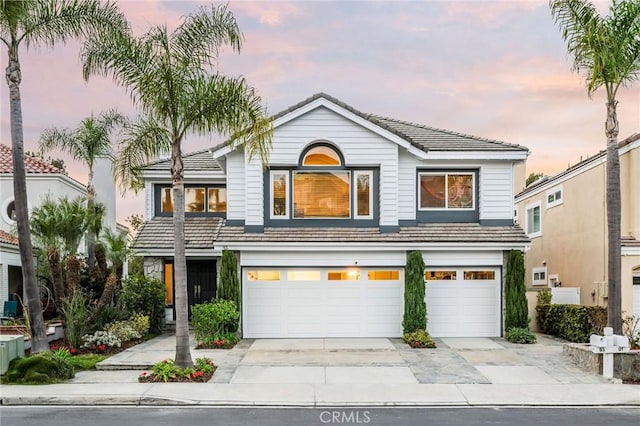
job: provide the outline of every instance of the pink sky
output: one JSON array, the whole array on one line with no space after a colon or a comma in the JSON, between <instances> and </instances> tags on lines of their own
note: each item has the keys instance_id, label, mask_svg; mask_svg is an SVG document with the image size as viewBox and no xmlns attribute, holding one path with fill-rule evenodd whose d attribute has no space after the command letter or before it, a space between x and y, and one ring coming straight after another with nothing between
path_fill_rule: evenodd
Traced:
<instances>
[{"instance_id":1,"label":"pink sky","mask_svg":"<svg viewBox=\"0 0 640 426\"><path fill-rule=\"evenodd\" d=\"M276 113L322 90L362 111L527 146L531 151L526 170L554 174L605 147L604 131L605 107L602 93L588 99L582 77L573 73L558 29L553 24L547 1L349 2L249 2L233 0L228 4L246 38L242 54L222 53L218 70L229 75L244 75L265 100L270 113ZM136 112L124 90L107 79L94 77L86 84L82 78L78 42L51 50L21 51L23 82L21 86L26 150L36 150L40 133L47 127L74 127L88 114L114 107L133 116ZM196 10L202 2L158 1L118 1L138 35L155 23L175 27L184 15ZM640 131L640 82L620 91L618 108L621 139ZM117 219L122 222L132 213L143 213L143 198L130 195L118 201ZM7 87L2 83L1 128L2 143L10 145ZM208 138L187 137L182 148L187 152L204 148L222 140L217 134ZM69 175L86 183L86 168L67 159ZM6 66L6 49L3 45L1 65Z\"/></svg>"}]
</instances>

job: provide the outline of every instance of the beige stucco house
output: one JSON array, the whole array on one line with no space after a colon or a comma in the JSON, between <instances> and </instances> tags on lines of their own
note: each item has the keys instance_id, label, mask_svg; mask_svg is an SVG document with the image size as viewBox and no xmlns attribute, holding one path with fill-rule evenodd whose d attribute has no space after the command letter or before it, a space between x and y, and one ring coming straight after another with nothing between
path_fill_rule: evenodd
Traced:
<instances>
[{"instance_id":1,"label":"beige stucco house","mask_svg":"<svg viewBox=\"0 0 640 426\"><path fill-rule=\"evenodd\" d=\"M550 287L578 287L580 291L579 304L607 306L607 234L605 192L606 151L602 151L554 176L542 178L525 189L515 197L517 220L531 239L531 245L525 256L526 262L526 282L531 313L534 318L537 290ZM622 256L622 308L626 313L640 315L640 134L635 134L619 143L622 208L622 243L620 248Z\"/></svg>"}]
</instances>

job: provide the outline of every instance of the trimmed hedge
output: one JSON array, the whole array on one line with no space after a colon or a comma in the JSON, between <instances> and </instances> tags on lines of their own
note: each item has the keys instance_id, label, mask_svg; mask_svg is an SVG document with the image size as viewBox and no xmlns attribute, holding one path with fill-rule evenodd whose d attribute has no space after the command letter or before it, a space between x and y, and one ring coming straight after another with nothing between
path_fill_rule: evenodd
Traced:
<instances>
[{"instance_id":1,"label":"trimmed hedge","mask_svg":"<svg viewBox=\"0 0 640 426\"><path fill-rule=\"evenodd\" d=\"M607 313L606 308L598 306L589 306L565 304L545 304L536 306L538 326L542 333L558 337L573 342L580 343L584 343L588 342L591 334L597 334L602 335L607 322Z\"/></svg>"}]
</instances>

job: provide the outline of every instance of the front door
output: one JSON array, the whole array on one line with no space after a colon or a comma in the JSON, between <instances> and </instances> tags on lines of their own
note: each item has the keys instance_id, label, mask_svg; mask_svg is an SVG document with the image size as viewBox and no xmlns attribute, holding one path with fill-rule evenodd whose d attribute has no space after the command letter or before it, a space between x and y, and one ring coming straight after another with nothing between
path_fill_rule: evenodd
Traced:
<instances>
[{"instance_id":1,"label":"front door","mask_svg":"<svg viewBox=\"0 0 640 426\"><path fill-rule=\"evenodd\" d=\"M187 279L188 301L189 307L195 304L200 304L215 299L216 293L216 260L211 259L205 260L187 260Z\"/></svg>"}]
</instances>

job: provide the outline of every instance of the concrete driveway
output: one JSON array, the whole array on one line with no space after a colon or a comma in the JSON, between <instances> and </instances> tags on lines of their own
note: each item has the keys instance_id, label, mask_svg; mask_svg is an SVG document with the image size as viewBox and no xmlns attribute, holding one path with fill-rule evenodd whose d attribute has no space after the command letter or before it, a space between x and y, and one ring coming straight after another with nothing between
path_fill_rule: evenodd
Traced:
<instances>
[{"instance_id":1,"label":"concrete driveway","mask_svg":"<svg viewBox=\"0 0 640 426\"><path fill-rule=\"evenodd\" d=\"M251 384L419 384L527 384L532 385L609 383L606 379L580 370L562 355L562 342L538 335L538 343L531 345L514 345L500 338L436 338L437 349L413 349L398 339L244 339L233 350L191 350L194 358L206 356L214 360L219 367L212 379L212 383ZM132 382L136 379L139 371L149 368L153 363L174 356L175 340L174 335L163 335L148 342L129 349L106 360L99 365L99 369L114 370L130 369ZM85 372L76 378L76 382L91 382L91 375L101 372ZM117 380L122 381L127 372L122 372Z\"/></svg>"}]
</instances>

